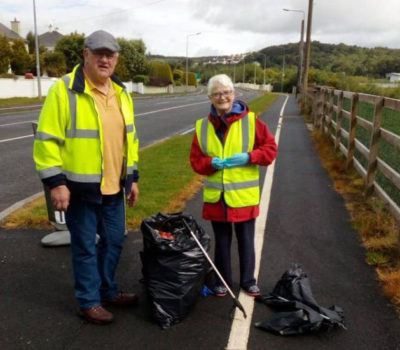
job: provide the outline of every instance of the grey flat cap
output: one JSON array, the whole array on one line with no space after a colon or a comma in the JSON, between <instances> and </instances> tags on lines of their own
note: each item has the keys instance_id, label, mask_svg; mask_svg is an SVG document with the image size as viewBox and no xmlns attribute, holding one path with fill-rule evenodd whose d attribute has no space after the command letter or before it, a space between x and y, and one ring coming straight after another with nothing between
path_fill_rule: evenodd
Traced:
<instances>
[{"instance_id":1,"label":"grey flat cap","mask_svg":"<svg viewBox=\"0 0 400 350\"><path fill-rule=\"evenodd\" d=\"M85 40L84 46L92 50L107 49L114 52L119 52L120 48L119 44L118 43L114 36L107 32L102 30L98 30L89 35Z\"/></svg>"}]
</instances>

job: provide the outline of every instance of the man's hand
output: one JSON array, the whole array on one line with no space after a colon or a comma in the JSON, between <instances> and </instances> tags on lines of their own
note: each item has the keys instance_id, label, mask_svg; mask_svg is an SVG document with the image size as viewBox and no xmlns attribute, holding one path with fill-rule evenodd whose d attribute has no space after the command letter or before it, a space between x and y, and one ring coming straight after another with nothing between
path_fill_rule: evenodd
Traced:
<instances>
[{"instance_id":1,"label":"man's hand","mask_svg":"<svg viewBox=\"0 0 400 350\"><path fill-rule=\"evenodd\" d=\"M66 211L69 205L70 197L70 192L67 187L68 186L62 185L55 187L50 190L52 203L56 210L65 211Z\"/></svg>"},{"instance_id":2,"label":"man's hand","mask_svg":"<svg viewBox=\"0 0 400 350\"><path fill-rule=\"evenodd\" d=\"M135 205L136 204L138 200L139 194L138 184L135 182L133 182L131 188L131 192L127 194L128 205L131 207Z\"/></svg>"}]
</instances>

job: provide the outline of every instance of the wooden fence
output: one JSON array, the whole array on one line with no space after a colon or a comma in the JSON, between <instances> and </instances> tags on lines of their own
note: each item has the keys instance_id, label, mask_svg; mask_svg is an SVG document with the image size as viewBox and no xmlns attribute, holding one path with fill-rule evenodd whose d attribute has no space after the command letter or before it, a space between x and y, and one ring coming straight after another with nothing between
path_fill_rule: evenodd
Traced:
<instances>
[{"instance_id":1,"label":"wooden fence","mask_svg":"<svg viewBox=\"0 0 400 350\"><path fill-rule=\"evenodd\" d=\"M311 103L314 126L319 128L332 139L334 147L345 155L347 167L354 166L365 182L365 192L367 196L374 192L387 203L394 217L400 222L400 100L378 96L339 90L316 86L309 89L308 94L308 102Z\"/></svg>"}]
</instances>

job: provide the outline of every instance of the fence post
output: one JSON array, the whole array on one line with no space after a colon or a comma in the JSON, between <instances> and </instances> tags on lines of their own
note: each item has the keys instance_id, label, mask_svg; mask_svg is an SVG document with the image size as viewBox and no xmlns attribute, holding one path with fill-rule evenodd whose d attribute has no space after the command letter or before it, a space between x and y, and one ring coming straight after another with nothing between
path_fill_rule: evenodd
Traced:
<instances>
[{"instance_id":1,"label":"fence post","mask_svg":"<svg viewBox=\"0 0 400 350\"><path fill-rule=\"evenodd\" d=\"M350 169L352 167L353 163L354 154L355 146L356 126L357 122L357 114L359 97L357 93L354 93L352 97L351 107L350 126L349 131L348 146L348 150L346 164L346 169Z\"/></svg>"},{"instance_id":2,"label":"fence post","mask_svg":"<svg viewBox=\"0 0 400 350\"><path fill-rule=\"evenodd\" d=\"M322 90L321 88L320 104L321 102L320 109L320 123L321 121L320 127L323 134L325 130L325 119L326 103L327 99L326 98L327 90L328 89L324 88Z\"/></svg>"},{"instance_id":3,"label":"fence post","mask_svg":"<svg viewBox=\"0 0 400 350\"><path fill-rule=\"evenodd\" d=\"M385 98L381 97L375 106L375 110L373 122L373 128L371 134L371 138L367 170L365 195L367 196L371 195L374 189L374 183L376 175L377 167L378 148L380 133L380 129L382 117L383 108L384 104L384 99Z\"/></svg>"},{"instance_id":4,"label":"fence post","mask_svg":"<svg viewBox=\"0 0 400 350\"><path fill-rule=\"evenodd\" d=\"M335 145L335 150L338 150L340 145L341 131L342 112L343 108L343 91L340 91L338 98L337 114L336 125Z\"/></svg>"},{"instance_id":5,"label":"fence post","mask_svg":"<svg viewBox=\"0 0 400 350\"><path fill-rule=\"evenodd\" d=\"M317 127L317 106L318 96L318 92L317 90L313 88L311 94L312 92L312 109L313 121L314 127Z\"/></svg>"},{"instance_id":6,"label":"fence post","mask_svg":"<svg viewBox=\"0 0 400 350\"><path fill-rule=\"evenodd\" d=\"M329 137L331 130L332 120L334 101L334 89L333 89L329 90L329 92L328 108L327 115L328 113L327 131L328 137Z\"/></svg>"}]
</instances>

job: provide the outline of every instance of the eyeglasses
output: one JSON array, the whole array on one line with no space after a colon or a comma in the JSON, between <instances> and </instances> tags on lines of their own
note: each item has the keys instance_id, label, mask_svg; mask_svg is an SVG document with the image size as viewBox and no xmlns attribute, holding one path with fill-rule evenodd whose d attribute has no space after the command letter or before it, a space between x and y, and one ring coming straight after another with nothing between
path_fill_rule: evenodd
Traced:
<instances>
[{"instance_id":1,"label":"eyeglasses","mask_svg":"<svg viewBox=\"0 0 400 350\"><path fill-rule=\"evenodd\" d=\"M105 50L106 51L101 50L97 50L95 51L91 51L94 56L99 59L102 59L104 57L109 60L110 60L117 56L117 53L111 51Z\"/></svg>"},{"instance_id":2,"label":"eyeglasses","mask_svg":"<svg viewBox=\"0 0 400 350\"><path fill-rule=\"evenodd\" d=\"M234 92L231 90L225 90L221 92L217 92L211 93L211 96L215 98L227 97L232 96L230 95Z\"/></svg>"}]
</instances>

